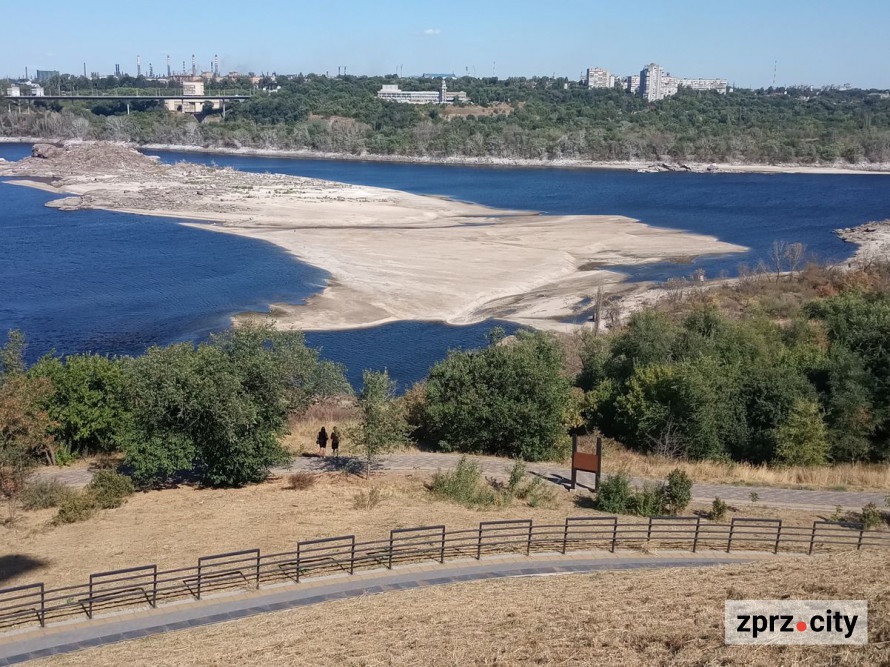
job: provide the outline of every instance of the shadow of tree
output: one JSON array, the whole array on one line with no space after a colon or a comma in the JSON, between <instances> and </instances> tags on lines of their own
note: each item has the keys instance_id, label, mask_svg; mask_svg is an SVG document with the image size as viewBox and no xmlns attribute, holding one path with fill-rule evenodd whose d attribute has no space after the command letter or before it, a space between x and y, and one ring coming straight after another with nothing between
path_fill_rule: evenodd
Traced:
<instances>
[{"instance_id":1,"label":"shadow of tree","mask_svg":"<svg viewBox=\"0 0 890 667\"><path fill-rule=\"evenodd\" d=\"M43 568L46 564L46 561L39 560L23 554L14 554L10 555L0 556L0 584L13 579L29 572Z\"/></svg>"}]
</instances>

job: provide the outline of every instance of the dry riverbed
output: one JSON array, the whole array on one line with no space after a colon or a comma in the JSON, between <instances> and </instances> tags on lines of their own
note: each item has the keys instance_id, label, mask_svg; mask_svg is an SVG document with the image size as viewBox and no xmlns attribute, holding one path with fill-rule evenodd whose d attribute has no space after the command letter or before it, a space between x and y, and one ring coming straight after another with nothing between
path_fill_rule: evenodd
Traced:
<instances>
[{"instance_id":1,"label":"dry riverbed","mask_svg":"<svg viewBox=\"0 0 890 667\"><path fill-rule=\"evenodd\" d=\"M542 328L559 328L558 320L578 314L601 285L607 293L640 288L622 285L623 275L605 269L581 270L590 266L627 265L701 255L740 252L746 249L708 236L652 227L623 216L545 216L526 211L509 211L392 190L277 174L255 174L186 163L167 165L125 146L100 142L83 142L57 147L44 144L35 146L35 157L0 165L0 177L17 177L21 183L70 195L49 204L63 210L104 209L187 220L194 226L271 242L331 274L326 289L303 305L274 305L270 312L280 326L309 330L351 328L399 320L437 320L461 325L498 317Z\"/></svg>"}]
</instances>

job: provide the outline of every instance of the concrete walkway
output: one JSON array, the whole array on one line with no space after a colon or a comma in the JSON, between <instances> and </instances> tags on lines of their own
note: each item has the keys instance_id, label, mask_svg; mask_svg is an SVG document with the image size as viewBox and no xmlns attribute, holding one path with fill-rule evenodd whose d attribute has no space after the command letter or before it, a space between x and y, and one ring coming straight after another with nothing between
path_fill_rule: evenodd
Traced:
<instances>
[{"instance_id":1,"label":"concrete walkway","mask_svg":"<svg viewBox=\"0 0 890 667\"><path fill-rule=\"evenodd\" d=\"M351 576L342 574L306 579L300 584L280 584L254 591L225 594L184 605L174 604L153 609L119 612L95 620L51 625L46 628L11 633L0 639L0 666L16 664L30 660L163 633L245 618L259 614L292 609L319 603L393 591L496 578L537 576L611 570L694 567L796 558L800 555L779 554L666 551L654 554L618 550L615 554L596 552L575 552L564 556L556 553L527 556L500 556L479 560L452 561L447 564L415 565L370 571Z\"/></svg>"},{"instance_id":2,"label":"concrete walkway","mask_svg":"<svg viewBox=\"0 0 890 667\"><path fill-rule=\"evenodd\" d=\"M693 500L710 503L716 496L733 505L747 505L752 503L750 494L757 493L759 505L823 511L832 511L839 505L846 510L859 510L865 505L872 502L883 508L888 494L877 492L827 491L727 485L694 484L692 490ZM413 452L387 455L380 458L380 469L396 471L420 471L429 472L454 468L461 455L437 453ZM342 469L350 461L358 463L355 459L340 458L338 463L332 458L298 457L290 467L272 469L273 474L280 475L295 471L326 471ZM570 477L570 469L559 464L539 463L528 463L527 468L530 473L559 484L567 484ZM65 470L61 471L42 471L37 475L55 478L71 486L85 486L92 477L92 472L87 470ZM483 473L489 476L506 477L513 465L514 461L493 457L468 457L480 463ZM581 485L593 486L593 475L579 472L578 480ZM640 485L646 480L634 478L634 483Z\"/></svg>"}]
</instances>

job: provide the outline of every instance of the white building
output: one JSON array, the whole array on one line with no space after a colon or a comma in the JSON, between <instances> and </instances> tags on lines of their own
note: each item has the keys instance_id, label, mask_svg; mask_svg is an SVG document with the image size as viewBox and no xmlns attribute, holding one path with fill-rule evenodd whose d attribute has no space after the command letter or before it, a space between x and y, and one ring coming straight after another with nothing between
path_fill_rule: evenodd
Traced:
<instances>
[{"instance_id":1,"label":"white building","mask_svg":"<svg viewBox=\"0 0 890 667\"><path fill-rule=\"evenodd\" d=\"M702 91L714 91L724 94L728 89L728 81L723 79L675 77L665 73L662 67L654 63L650 63L641 71L639 79L639 95L648 101L657 101L675 95L681 87Z\"/></svg>"},{"instance_id":2,"label":"white building","mask_svg":"<svg viewBox=\"0 0 890 667\"><path fill-rule=\"evenodd\" d=\"M465 92L459 91L452 93L448 91L444 78L438 91L402 91L398 85L385 83L377 94L378 99L399 103L418 104L451 104L456 101L467 102L468 98Z\"/></svg>"},{"instance_id":3,"label":"white building","mask_svg":"<svg viewBox=\"0 0 890 667\"><path fill-rule=\"evenodd\" d=\"M588 68L586 76L586 84L588 88L612 88L615 84L615 77L606 70L601 68Z\"/></svg>"},{"instance_id":4,"label":"white building","mask_svg":"<svg viewBox=\"0 0 890 667\"><path fill-rule=\"evenodd\" d=\"M21 97L21 88L16 85L9 85L6 90L6 97Z\"/></svg>"},{"instance_id":5,"label":"white building","mask_svg":"<svg viewBox=\"0 0 890 667\"><path fill-rule=\"evenodd\" d=\"M184 96L202 96L205 94L204 89L204 81L183 81L182 84Z\"/></svg>"}]
</instances>

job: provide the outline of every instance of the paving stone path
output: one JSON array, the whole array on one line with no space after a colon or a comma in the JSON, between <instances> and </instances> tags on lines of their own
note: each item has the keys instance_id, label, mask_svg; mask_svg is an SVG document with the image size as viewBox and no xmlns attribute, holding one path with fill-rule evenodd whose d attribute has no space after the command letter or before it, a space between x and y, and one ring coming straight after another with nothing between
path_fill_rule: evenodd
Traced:
<instances>
[{"instance_id":1,"label":"paving stone path","mask_svg":"<svg viewBox=\"0 0 890 667\"><path fill-rule=\"evenodd\" d=\"M750 494L757 493L757 503L763 505L822 511L834 510L838 505L847 510L858 510L870 502L884 508L888 493L875 492L829 491L728 485L694 484L692 490L693 501L711 502L717 496L733 505L747 505L752 503ZM457 465L460 455L437 453L414 452L387 455L380 458L380 469L405 472L447 470ZM308 471L330 471L342 469L351 464L361 464L356 460L343 457L337 460L332 457L322 459L312 456L305 456L295 459L291 466L273 469L272 474L279 475L301 470ZM543 463L528 463L528 472L555 483L568 485L571 470L563 465ZM507 477L514 461L493 457L469 457L479 462L483 473L488 476ZM53 477L73 486L85 486L93 476L90 470L67 470L62 472L44 471L39 475ZM579 484L593 486L593 474L578 473ZM647 480L634 478L634 483L638 485Z\"/></svg>"},{"instance_id":2,"label":"paving stone path","mask_svg":"<svg viewBox=\"0 0 890 667\"><path fill-rule=\"evenodd\" d=\"M187 629L325 602L393 591L496 578L551 575L608 570L695 567L802 557L786 554L727 554L716 552L695 553L668 551L652 554L619 551L613 554L574 553L564 556L556 554L486 558L445 564L407 566L358 574L321 577L296 585L281 585L239 594L220 596L184 605L164 606L151 610L118 614L91 622L54 626L0 637L0 666L17 664L30 660L173 631Z\"/></svg>"}]
</instances>

